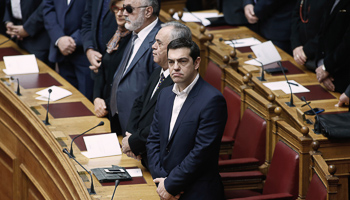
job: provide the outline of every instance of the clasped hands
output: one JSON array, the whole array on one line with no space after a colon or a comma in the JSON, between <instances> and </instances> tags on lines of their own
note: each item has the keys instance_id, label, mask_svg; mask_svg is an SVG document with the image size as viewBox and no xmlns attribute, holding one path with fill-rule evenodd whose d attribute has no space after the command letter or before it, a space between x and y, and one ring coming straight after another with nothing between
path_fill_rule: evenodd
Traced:
<instances>
[{"instance_id":1,"label":"clasped hands","mask_svg":"<svg viewBox=\"0 0 350 200\"><path fill-rule=\"evenodd\" d=\"M172 195L166 191L164 184L164 182L166 178L157 178L153 180L155 182L153 183L158 183L157 192L160 197L161 200L176 200L180 198L180 196L184 193L182 192L179 194L175 196Z\"/></svg>"},{"instance_id":2,"label":"clasped hands","mask_svg":"<svg viewBox=\"0 0 350 200\"><path fill-rule=\"evenodd\" d=\"M141 156L139 155L137 156L131 151L128 141L129 138L132 134L128 132L126 132L126 136L122 139L122 149L123 153L127 155L129 157L139 160L141 160Z\"/></svg>"},{"instance_id":3,"label":"clasped hands","mask_svg":"<svg viewBox=\"0 0 350 200\"><path fill-rule=\"evenodd\" d=\"M71 54L75 51L76 47L76 44L74 40L71 36L63 36L59 38L58 41L57 45L59 49L62 54L62 55L66 56Z\"/></svg>"},{"instance_id":4,"label":"clasped hands","mask_svg":"<svg viewBox=\"0 0 350 200\"><path fill-rule=\"evenodd\" d=\"M25 29L24 30L23 25L15 25L11 22L8 22L6 25L7 30L6 33L11 36L11 38L15 36L16 36L18 40L24 40L22 39L29 36L29 35Z\"/></svg>"},{"instance_id":5,"label":"clasped hands","mask_svg":"<svg viewBox=\"0 0 350 200\"><path fill-rule=\"evenodd\" d=\"M324 65L320 66L315 70L318 82L323 83L326 88L331 91L334 91L335 89L335 87L332 81L334 80L327 71L323 70L323 66Z\"/></svg>"}]
</instances>

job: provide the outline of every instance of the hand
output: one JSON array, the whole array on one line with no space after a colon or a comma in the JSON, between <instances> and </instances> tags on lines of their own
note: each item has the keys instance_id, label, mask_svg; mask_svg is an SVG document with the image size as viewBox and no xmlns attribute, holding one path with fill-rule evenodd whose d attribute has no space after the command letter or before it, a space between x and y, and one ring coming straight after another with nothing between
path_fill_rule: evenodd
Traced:
<instances>
[{"instance_id":1,"label":"hand","mask_svg":"<svg viewBox=\"0 0 350 200\"><path fill-rule=\"evenodd\" d=\"M13 22L8 22L6 25L7 30L6 33L12 37L17 36L17 33L14 31L13 26L14 26Z\"/></svg>"},{"instance_id":2,"label":"hand","mask_svg":"<svg viewBox=\"0 0 350 200\"><path fill-rule=\"evenodd\" d=\"M76 47L76 46L75 42L73 38L69 36L63 36L59 38L58 43L57 45L61 53L65 56L66 56L73 53L75 51Z\"/></svg>"},{"instance_id":3,"label":"hand","mask_svg":"<svg viewBox=\"0 0 350 200\"><path fill-rule=\"evenodd\" d=\"M335 106L337 107L340 107L344 105L349 105L349 97L344 93L340 96L339 101Z\"/></svg>"},{"instance_id":4,"label":"hand","mask_svg":"<svg viewBox=\"0 0 350 200\"><path fill-rule=\"evenodd\" d=\"M164 184L164 182L166 178L157 178L153 180L155 184L156 183L160 183L158 185L157 192L161 199L162 200L175 200L180 198L181 194L183 194L183 192L182 192L179 194L175 196L173 196L169 193L166 190Z\"/></svg>"},{"instance_id":5,"label":"hand","mask_svg":"<svg viewBox=\"0 0 350 200\"><path fill-rule=\"evenodd\" d=\"M18 39L23 40L23 38L28 37L29 35L23 27L22 25L16 25L12 26L14 32L16 32L17 36Z\"/></svg>"},{"instance_id":6,"label":"hand","mask_svg":"<svg viewBox=\"0 0 350 200\"><path fill-rule=\"evenodd\" d=\"M93 73L97 73L98 72L98 68L99 68L101 64L102 54L99 53L99 52L92 49L89 49L86 51L86 55L91 65L89 68L95 72Z\"/></svg>"},{"instance_id":7,"label":"hand","mask_svg":"<svg viewBox=\"0 0 350 200\"><path fill-rule=\"evenodd\" d=\"M128 151L125 153L128 157L133 158L139 161L142 159L140 155L136 156L131 150L129 151Z\"/></svg>"},{"instance_id":8,"label":"hand","mask_svg":"<svg viewBox=\"0 0 350 200\"><path fill-rule=\"evenodd\" d=\"M331 91L334 91L335 89L335 87L332 81L333 81L333 78L329 77L329 78L324 79L322 83L323 83L326 88Z\"/></svg>"},{"instance_id":9,"label":"hand","mask_svg":"<svg viewBox=\"0 0 350 200\"><path fill-rule=\"evenodd\" d=\"M108 113L106 105L104 100L100 98L95 98L94 102L95 114L98 117L103 117L107 115Z\"/></svg>"},{"instance_id":10,"label":"hand","mask_svg":"<svg viewBox=\"0 0 350 200\"><path fill-rule=\"evenodd\" d=\"M307 59L307 58L303 50L303 46L298 46L300 47L296 47L293 51L293 55L294 59L298 64L303 65L304 65Z\"/></svg>"},{"instance_id":11,"label":"hand","mask_svg":"<svg viewBox=\"0 0 350 200\"><path fill-rule=\"evenodd\" d=\"M244 9L245 16L250 24L254 24L258 22L259 18L255 16L254 7L254 5L250 4L249 4L245 6Z\"/></svg>"},{"instance_id":12,"label":"hand","mask_svg":"<svg viewBox=\"0 0 350 200\"><path fill-rule=\"evenodd\" d=\"M328 77L329 75L330 74L326 71L322 69L324 65L323 65L321 66L320 66L315 70L317 78L320 83L324 81L324 79Z\"/></svg>"},{"instance_id":13,"label":"hand","mask_svg":"<svg viewBox=\"0 0 350 200\"><path fill-rule=\"evenodd\" d=\"M125 154L129 151L131 151L128 141L129 138L132 134L128 132L126 132L126 136L122 139L122 149L124 154L125 152Z\"/></svg>"}]
</instances>

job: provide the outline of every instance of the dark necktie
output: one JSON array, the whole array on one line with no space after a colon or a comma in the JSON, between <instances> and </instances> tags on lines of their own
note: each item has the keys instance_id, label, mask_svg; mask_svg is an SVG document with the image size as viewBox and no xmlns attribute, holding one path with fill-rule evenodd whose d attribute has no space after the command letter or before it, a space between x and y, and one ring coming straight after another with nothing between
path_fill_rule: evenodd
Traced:
<instances>
[{"instance_id":1,"label":"dark necktie","mask_svg":"<svg viewBox=\"0 0 350 200\"><path fill-rule=\"evenodd\" d=\"M138 34L133 34L131 44L128 49L124 49L128 52L125 54L126 58L122 64L123 65L120 65L118 70L117 71L113 81L111 92L110 106L112 114L111 112L111 114L113 117L118 110L117 107L117 91L120 81L123 76L125 70L130 58L133 51L134 43L138 36L136 35Z\"/></svg>"},{"instance_id":2,"label":"dark necktie","mask_svg":"<svg viewBox=\"0 0 350 200\"><path fill-rule=\"evenodd\" d=\"M160 78L159 82L155 91L157 91L161 85L165 78L163 73L162 72Z\"/></svg>"}]
</instances>

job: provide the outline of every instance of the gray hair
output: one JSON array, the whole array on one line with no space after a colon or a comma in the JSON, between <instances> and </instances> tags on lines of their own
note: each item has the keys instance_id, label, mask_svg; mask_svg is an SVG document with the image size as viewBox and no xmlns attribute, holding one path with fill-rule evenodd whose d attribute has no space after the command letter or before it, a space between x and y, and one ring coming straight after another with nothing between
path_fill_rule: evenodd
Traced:
<instances>
[{"instance_id":1,"label":"gray hair","mask_svg":"<svg viewBox=\"0 0 350 200\"><path fill-rule=\"evenodd\" d=\"M185 25L179 22L175 21L172 21L162 24L161 25L162 28L170 26L172 26L175 28L171 31L170 40L168 41L176 40L174 39L181 38L185 38L189 40L192 40L192 34L189 28Z\"/></svg>"},{"instance_id":2,"label":"gray hair","mask_svg":"<svg viewBox=\"0 0 350 200\"><path fill-rule=\"evenodd\" d=\"M142 5L152 6L153 9L153 13L152 14L156 16L159 16L160 9L159 5L158 0L141 0Z\"/></svg>"}]
</instances>

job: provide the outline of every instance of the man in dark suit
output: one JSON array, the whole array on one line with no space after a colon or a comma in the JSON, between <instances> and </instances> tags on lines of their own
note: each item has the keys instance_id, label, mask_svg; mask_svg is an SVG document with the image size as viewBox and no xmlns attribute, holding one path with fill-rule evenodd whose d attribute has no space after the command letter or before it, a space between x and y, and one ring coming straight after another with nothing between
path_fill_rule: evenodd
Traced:
<instances>
[{"instance_id":1,"label":"man in dark suit","mask_svg":"<svg viewBox=\"0 0 350 200\"><path fill-rule=\"evenodd\" d=\"M6 1L4 0L0 0L0 22L3 22L4 12L5 14ZM5 35L6 33L6 28L4 23L1 23L0 28L0 34L1 34Z\"/></svg>"},{"instance_id":2,"label":"man in dark suit","mask_svg":"<svg viewBox=\"0 0 350 200\"><path fill-rule=\"evenodd\" d=\"M126 127L134 100L142 94L144 89L151 74L155 68L160 67L153 60L152 49L152 45L155 41L155 36L160 28L161 23L158 18L157 14L159 11L158 0L125 0L124 5L125 5L124 14L126 21L125 27L129 30L133 32L129 43L124 52L122 61L120 63L114 77L112 85L110 103L110 115L112 132L116 132L125 136Z\"/></svg>"},{"instance_id":3,"label":"man in dark suit","mask_svg":"<svg viewBox=\"0 0 350 200\"><path fill-rule=\"evenodd\" d=\"M53 68L54 64L49 61L49 45L50 39L46 30L43 23L43 4L44 4L42 0L25 0L17 1L17 3L7 0L6 3L5 13L3 21L6 23L7 32L11 37L16 36L18 45L22 48L35 55L39 59L48 65Z\"/></svg>"},{"instance_id":4,"label":"man in dark suit","mask_svg":"<svg viewBox=\"0 0 350 200\"><path fill-rule=\"evenodd\" d=\"M291 22L292 12L296 2L295 0L243 0L243 3L245 15L249 23L252 24L258 23L258 32L264 37L268 40L271 40L274 44L282 49L286 52L292 55L291 45L290 41L291 27Z\"/></svg>"},{"instance_id":5,"label":"man in dark suit","mask_svg":"<svg viewBox=\"0 0 350 200\"><path fill-rule=\"evenodd\" d=\"M350 50L350 4L350 0L338 0L329 2L324 16L325 20L321 29L318 45L318 50L316 58L318 68L316 69L316 73L318 81L323 84L328 90L343 93L350 83L350 70L348 58Z\"/></svg>"},{"instance_id":6,"label":"man in dark suit","mask_svg":"<svg viewBox=\"0 0 350 200\"><path fill-rule=\"evenodd\" d=\"M91 65L90 70L97 70L100 65L101 60L104 53L106 49L106 45L111 38L114 34L117 29L117 25L114 13L109 12L109 6L110 0L86 0L86 4L84 13L82 18L83 22L82 21L81 35L82 37L84 50L89 61Z\"/></svg>"},{"instance_id":7,"label":"man in dark suit","mask_svg":"<svg viewBox=\"0 0 350 200\"><path fill-rule=\"evenodd\" d=\"M170 41L179 38L186 38L190 40L192 36L190 29L185 25L178 22L169 22L161 25L162 26L155 38L156 42L152 45L154 61L155 62L162 67L156 69L152 74L142 95L136 99L133 105L126 130L126 135L122 141L122 146L123 152L129 156L137 159L141 159L142 164L148 169L148 164L146 148L146 143L153 117L154 110L159 92L164 88L173 84L173 82L169 74L167 58L167 47Z\"/></svg>"},{"instance_id":8,"label":"man in dark suit","mask_svg":"<svg viewBox=\"0 0 350 200\"><path fill-rule=\"evenodd\" d=\"M58 63L59 71L60 75L74 86L89 99L92 100L93 89L93 82L90 75L89 63L84 52L80 31L82 22L81 17L83 15L85 4L85 0L45 0L43 12L44 17L45 27L49 34L51 40L50 45L49 61Z\"/></svg>"},{"instance_id":9,"label":"man in dark suit","mask_svg":"<svg viewBox=\"0 0 350 200\"><path fill-rule=\"evenodd\" d=\"M149 168L155 183L158 183L157 191L161 199L170 199L170 198L211 200L214 199L224 199L223 188L218 168L218 159L221 140L227 118L227 111L225 99L219 91L199 77L198 69L200 64L200 53L199 48L193 41L181 38L169 42L168 49L168 62L170 71L170 75L175 84L171 87L164 88L159 94L149 137L146 144L149 163Z\"/></svg>"}]
</instances>

